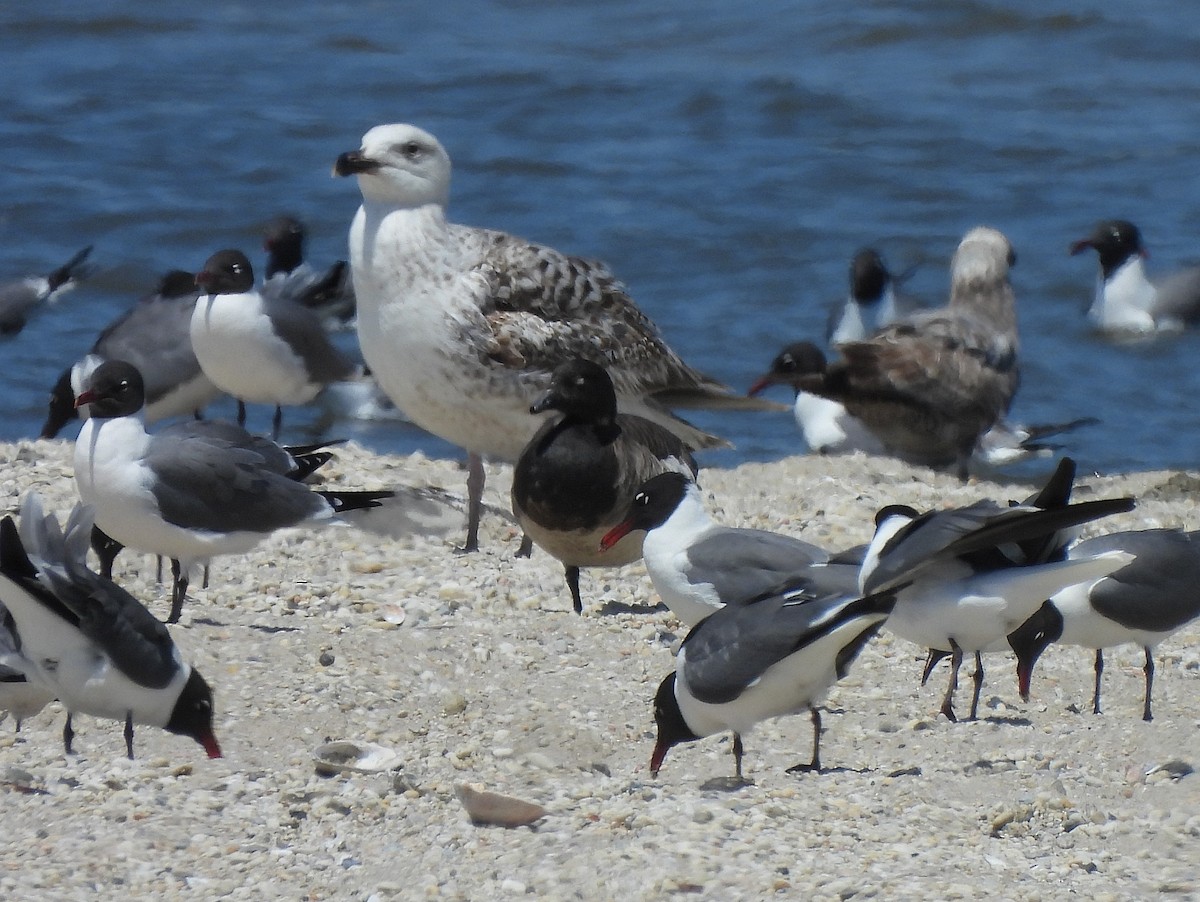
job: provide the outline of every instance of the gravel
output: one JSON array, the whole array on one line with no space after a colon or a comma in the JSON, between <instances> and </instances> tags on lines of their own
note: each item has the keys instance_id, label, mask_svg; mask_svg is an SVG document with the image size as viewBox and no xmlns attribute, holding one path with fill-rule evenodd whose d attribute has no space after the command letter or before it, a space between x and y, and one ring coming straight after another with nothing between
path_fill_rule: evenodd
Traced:
<instances>
[{"instance_id":1,"label":"gravel","mask_svg":"<svg viewBox=\"0 0 1200 902\"><path fill-rule=\"evenodd\" d=\"M420 534L395 537L349 527L279 533L249 555L215 560L207 591L196 580L174 637L214 687L223 759L211 761L188 739L141 726L134 761L125 760L121 724L79 717L74 757L63 756L57 703L12 732L11 718L0 725L0 898L502 899L809 898L1132 898L1200 896L1200 744L1200 629L1194 624L1158 649L1153 723L1141 722L1142 652L1127 646L1106 655L1103 716L1091 715L1091 652L1054 647L1042 658L1029 704L1019 701L1011 658L990 656L979 722L951 724L936 714L947 674L943 664L923 690L918 684L923 651L883 631L829 695L820 774L788 775L812 748L807 716L770 721L746 736L747 785L734 785L728 736L676 747L656 781L647 771L652 742L651 699L684 630L658 602L642 565L583 572L584 616L573 615L560 564L537 550L529 561L513 557L521 537L506 513L510 468L490 465L480 553L460 556L462 471L451 461L377 456L348 444L322 472L329 487L427 487L445 515L423 511ZM885 459L803 457L700 474L715 517L726 524L775 529L836 549L867 540L876 508L895 501L925 507L1029 495L1031 485L968 484ZM1160 472L1083 480L1077 498L1130 493L1142 499L1137 509L1087 531L1197 524L1196 476ZM0 492L9 511L31 487L63 516L75 501L68 443L0 444ZM473 826L456 793L463 784L542 806L548 813L532 827ZM383 772L318 775L311 753L330 739L372 743L399 753L399 764ZM154 558L127 552L117 561L117 580L164 617L170 592L154 583Z\"/></svg>"}]
</instances>

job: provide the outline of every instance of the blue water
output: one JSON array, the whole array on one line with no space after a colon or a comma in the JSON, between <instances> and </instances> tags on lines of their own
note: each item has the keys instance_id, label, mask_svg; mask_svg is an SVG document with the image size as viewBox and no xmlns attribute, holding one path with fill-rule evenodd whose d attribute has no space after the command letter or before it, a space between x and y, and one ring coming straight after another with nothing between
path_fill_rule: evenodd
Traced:
<instances>
[{"instance_id":1,"label":"blue water","mask_svg":"<svg viewBox=\"0 0 1200 902\"><path fill-rule=\"evenodd\" d=\"M1176 2L1050 4L1041 0L920 0L836 4L700 2L696 0L402 3L141 3L0 7L0 51L7 85L0 99L0 276L43 270L91 242L102 271L0 349L0 440L36 435L49 385L105 325L170 267L195 269L217 248L240 245L258 262L261 226L278 212L292 212L310 223L309 257L320 266L345 255L345 232L359 199L354 181L329 178L332 161L377 122L412 121L436 133L455 159L452 216L608 261L687 361L744 389L787 339L821 336L828 303L844 294L847 260L863 244L880 246L897 269L923 259L908 289L932 304L945 300L947 263L961 233L979 222L1003 228L1016 248L1024 375L1013 416L1026 422L1098 416L1104 424L1076 433L1069 445L1086 469L1117 471L1200 464L1196 334L1133 345L1112 345L1089 335L1082 313L1093 287L1095 260L1067 256L1067 246L1102 218L1123 216L1141 224L1158 273L1195 259L1200 222L1195 161L1200 157L1200 12ZM801 447L789 414L694 416L736 442L737 450L707 455L708 465L775 459ZM457 453L410 427L385 422L336 428L380 450ZM290 415L286 438L300 438L313 415ZM265 430L270 412L251 414Z\"/></svg>"}]
</instances>

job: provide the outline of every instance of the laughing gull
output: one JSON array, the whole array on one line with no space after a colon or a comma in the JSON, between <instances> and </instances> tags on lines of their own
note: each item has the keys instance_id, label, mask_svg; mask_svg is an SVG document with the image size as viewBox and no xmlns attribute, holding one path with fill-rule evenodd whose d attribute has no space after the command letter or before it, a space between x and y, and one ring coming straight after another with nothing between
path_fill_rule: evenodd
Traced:
<instances>
[{"instance_id":1,"label":"laughing gull","mask_svg":"<svg viewBox=\"0 0 1200 902\"><path fill-rule=\"evenodd\" d=\"M812 762L791 767L789 772L820 771L821 718L817 706L833 683L847 674L849 665L887 617L895 600L891 592L860 598L857 593L829 593L802 577L793 584L741 604L728 604L698 623L683 641L677 657L676 670L661 682L653 704L658 736L649 767L656 777L669 749L679 743L693 741L724 730L732 730L736 778L742 780L743 735L760 720L809 710L814 730Z\"/></svg>"},{"instance_id":2,"label":"laughing gull","mask_svg":"<svg viewBox=\"0 0 1200 902\"><path fill-rule=\"evenodd\" d=\"M1143 720L1152 720L1151 699L1154 668L1152 648L1200 616L1200 533L1173 529L1152 529L1108 534L1080 542L1068 551L1072 559L1115 550L1134 555L1132 562L1103 578L1072 585L1054 595L1008 639L1018 658L1018 676L1022 697L1027 699L1034 666L1045 648L1053 642L1095 648L1093 713L1099 715L1103 649L1127 643L1139 644L1145 652L1145 688Z\"/></svg>"},{"instance_id":3,"label":"laughing gull","mask_svg":"<svg viewBox=\"0 0 1200 902\"><path fill-rule=\"evenodd\" d=\"M334 175L356 176L364 200L349 230L350 260L358 303L358 332L365 361L385 392L414 424L468 451L468 525L465 550L477 549L484 455L515 461L541 423L528 415L529 399L546 390L556 365L579 356L605 366L615 386L620 410L661 423L695 450L727 444L672 416L664 407L766 408L689 367L673 352L606 266L502 233L446 222L445 209L450 190L451 161L435 137L413 125L395 124L375 127L364 136L361 148L338 156Z\"/></svg>"},{"instance_id":4,"label":"laughing gull","mask_svg":"<svg viewBox=\"0 0 1200 902\"><path fill-rule=\"evenodd\" d=\"M1063 531L1110 514L1132 510L1132 498L1113 498L1045 508L1028 505L1002 506L987 500L965 507L922 514L900 504L883 508L876 517L877 528L861 566L860 589L865 593L898 589L896 605L886 627L893 633L926 648L952 651L952 673L940 712L954 722L953 698L964 651L974 653L996 646L1030 617L1045 600L1064 587L1108 575L1133 559L1127 552L1113 551L1064 560L1054 551L1062 541Z\"/></svg>"},{"instance_id":5,"label":"laughing gull","mask_svg":"<svg viewBox=\"0 0 1200 902\"><path fill-rule=\"evenodd\" d=\"M21 665L20 644L15 621L0 599L0 710L6 710L14 717L16 732L20 732L23 720L36 714L56 697L54 691L35 678L31 680Z\"/></svg>"},{"instance_id":6,"label":"laughing gull","mask_svg":"<svg viewBox=\"0 0 1200 902\"><path fill-rule=\"evenodd\" d=\"M202 368L212 382L238 400L238 425L245 423L245 401L275 405L273 435L278 439L282 418L281 404L307 404L329 383L355 377L359 369L333 345L315 313L291 301L269 298L254 289L254 276L249 260L238 250L223 250L211 256L195 279L206 293L197 300L190 325L192 345Z\"/></svg>"},{"instance_id":7,"label":"laughing gull","mask_svg":"<svg viewBox=\"0 0 1200 902\"><path fill-rule=\"evenodd\" d=\"M511 496L513 512L529 539L563 563L576 614L583 612L578 580L580 566L617 566L638 560L642 555L641 535L629 535L610 546L612 553L604 554L599 542L621 519L641 484L652 475L670 471L689 481L696 475L696 465L685 442L657 423L636 416L618 413L613 383L603 367L582 358L561 363L554 371L548 390L529 408L530 415L557 410L561 417L544 422L522 453L515 466Z\"/></svg>"},{"instance_id":8,"label":"laughing gull","mask_svg":"<svg viewBox=\"0 0 1200 902\"><path fill-rule=\"evenodd\" d=\"M913 299L899 297L896 292L897 287L909 278L915 270L915 265L899 276L892 275L878 250L866 247L857 251L851 260L849 271L849 291L845 302L832 313L827 325L826 341L833 346L848 341L860 341L902 318L917 312L918 306Z\"/></svg>"},{"instance_id":9,"label":"laughing gull","mask_svg":"<svg viewBox=\"0 0 1200 902\"><path fill-rule=\"evenodd\" d=\"M109 361L98 368L76 402L92 404L92 416L85 423L75 446L74 464L76 484L82 500L96 508L96 525L122 545L171 558L174 582L169 623L179 619L192 565L218 555L248 551L277 529L327 523L346 511L378 506L380 499L394 496L392 491L348 492L318 492L277 472L262 453L240 445L165 431L154 435L147 434L140 413L143 403L141 379L135 368L121 361Z\"/></svg>"},{"instance_id":10,"label":"laughing gull","mask_svg":"<svg viewBox=\"0 0 1200 902\"><path fill-rule=\"evenodd\" d=\"M602 548L612 548L632 532L645 531L642 552L647 570L661 599L683 624L693 626L726 604L746 602L770 592L818 564L826 564L830 556L819 547L788 536L763 530L720 526L708 514L698 486L681 473L666 472L644 481L628 506L625 518L602 538ZM857 566L829 567L829 581L840 571L846 580L838 587L830 581L827 588L851 591L857 587Z\"/></svg>"},{"instance_id":11,"label":"laughing gull","mask_svg":"<svg viewBox=\"0 0 1200 902\"><path fill-rule=\"evenodd\" d=\"M305 260L306 227L298 219L285 215L272 220L266 227L263 244L267 257L262 293L265 297L286 299L312 309L327 321L344 322L353 317L355 303L346 260L337 261L323 273L316 270Z\"/></svg>"},{"instance_id":12,"label":"laughing gull","mask_svg":"<svg viewBox=\"0 0 1200 902\"><path fill-rule=\"evenodd\" d=\"M1098 254L1100 268L1093 302L1088 311L1088 317L1099 329L1112 332L1147 332L1182 329L1184 325L1200 319L1200 267L1190 267L1165 278L1151 281L1145 272L1144 259L1147 255L1140 231L1133 223L1126 220L1107 220L1099 223L1088 237L1074 243L1070 249L1072 256L1093 248Z\"/></svg>"},{"instance_id":13,"label":"laughing gull","mask_svg":"<svg viewBox=\"0 0 1200 902\"><path fill-rule=\"evenodd\" d=\"M88 269L83 265L93 249L90 245L78 252L64 264L45 275L27 276L0 284L0 336L12 336L18 334L25 326L30 315L40 306L53 304L81 278L87 274Z\"/></svg>"},{"instance_id":14,"label":"laughing gull","mask_svg":"<svg viewBox=\"0 0 1200 902\"><path fill-rule=\"evenodd\" d=\"M75 409L74 401L87 377L105 360L124 360L136 366L143 377L146 394L145 420L150 423L182 415L197 415L221 393L202 371L191 344L190 321L199 294L193 274L174 269L162 277L154 292L141 299L102 331L87 355L63 372L51 392L47 417L41 431L41 438L54 438L67 423L86 411Z\"/></svg>"},{"instance_id":15,"label":"laughing gull","mask_svg":"<svg viewBox=\"0 0 1200 902\"><path fill-rule=\"evenodd\" d=\"M203 676L184 661L168 630L125 590L87 569L85 561L92 511L78 504L68 520L65 536L54 515L44 515L37 496L29 493L22 502L20 531L9 516L0 521L0 595L15 621L21 649L8 661L60 700L69 712L63 734L65 751L71 753L73 713L124 721L127 755L133 759L134 723L148 724L197 740L211 759L222 755L213 731L213 695Z\"/></svg>"},{"instance_id":16,"label":"laughing gull","mask_svg":"<svg viewBox=\"0 0 1200 902\"><path fill-rule=\"evenodd\" d=\"M932 466L953 466L961 478L967 478L969 461L979 439L1007 411L1018 384L1018 348L1014 296L1007 274L1016 257L1005 235L994 229L978 226L967 233L960 243L951 266L951 298L946 309L925 312L885 328L868 339L838 345L842 357L823 372L799 379L799 388L842 403L892 452L905 459Z\"/></svg>"}]
</instances>

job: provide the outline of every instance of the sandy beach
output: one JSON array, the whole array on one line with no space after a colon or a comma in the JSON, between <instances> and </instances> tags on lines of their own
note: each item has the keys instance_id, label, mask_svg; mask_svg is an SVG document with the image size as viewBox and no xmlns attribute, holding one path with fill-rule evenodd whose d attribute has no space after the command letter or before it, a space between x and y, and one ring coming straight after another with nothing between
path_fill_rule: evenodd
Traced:
<instances>
[{"instance_id":1,"label":"sandy beach","mask_svg":"<svg viewBox=\"0 0 1200 902\"><path fill-rule=\"evenodd\" d=\"M1053 646L1041 660L1029 704L1019 701L1011 656L990 656L979 721L951 723L938 715L946 665L919 687L923 650L882 631L828 697L821 774L788 774L812 749L807 716L770 721L745 737L747 785L734 785L728 735L674 748L657 780L646 770L653 742L650 702L684 630L658 601L642 565L583 572L584 616L572 614L560 564L537 550L530 560L514 558L521 535L506 516L511 467L490 465L480 554L458 555L464 516L456 508L425 514L420 533L397 538L348 527L277 534L251 554L214 561L209 589L195 582L175 639L214 687L223 759L211 760L190 740L147 727L136 730L136 760L126 760L120 724L79 716L73 757L62 754L62 708L54 703L14 732L11 717L0 724L0 784L4 829L0 853L0 895L7 899L668 899L856 898L1123 899L1200 897L1200 666L1200 625L1194 624L1159 647L1152 723L1141 721L1142 652L1125 646L1106 655L1102 716L1091 714L1092 652ZM890 460L806 457L700 473L715 518L727 524L775 529L836 550L867 540L877 508L893 501L923 508L1029 495L1030 485L959 481ZM1196 526L1199 478L1182 472L1081 479L1076 498L1135 495L1137 510L1090 526L1085 534L1154 526ZM0 487L7 512L32 488L64 517L76 500L68 442L0 444ZM459 495L465 476L453 461L381 457L350 445L322 473L327 487L435 486ZM473 826L454 791L463 782L524 799L548 810L536 827ZM399 756L382 772L323 776L314 769L313 750L331 738L377 743ZM152 557L125 552L115 578L161 617L169 609L169 590L155 583ZM969 702L969 678L958 693L960 710Z\"/></svg>"}]
</instances>

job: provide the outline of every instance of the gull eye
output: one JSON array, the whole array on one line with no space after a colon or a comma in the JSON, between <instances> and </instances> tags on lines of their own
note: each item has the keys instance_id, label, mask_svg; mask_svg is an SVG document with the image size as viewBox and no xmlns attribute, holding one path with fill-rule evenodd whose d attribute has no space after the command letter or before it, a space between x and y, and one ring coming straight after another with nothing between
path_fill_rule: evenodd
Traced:
<instances>
[{"instance_id":1,"label":"gull eye","mask_svg":"<svg viewBox=\"0 0 1200 902\"><path fill-rule=\"evenodd\" d=\"M639 492L634 499L634 504L643 507L648 506L651 500L648 494L644 492Z\"/></svg>"},{"instance_id":2,"label":"gull eye","mask_svg":"<svg viewBox=\"0 0 1200 902\"><path fill-rule=\"evenodd\" d=\"M404 156L410 159L414 159L420 155L422 150L421 144L413 140L402 144L401 151Z\"/></svg>"}]
</instances>

